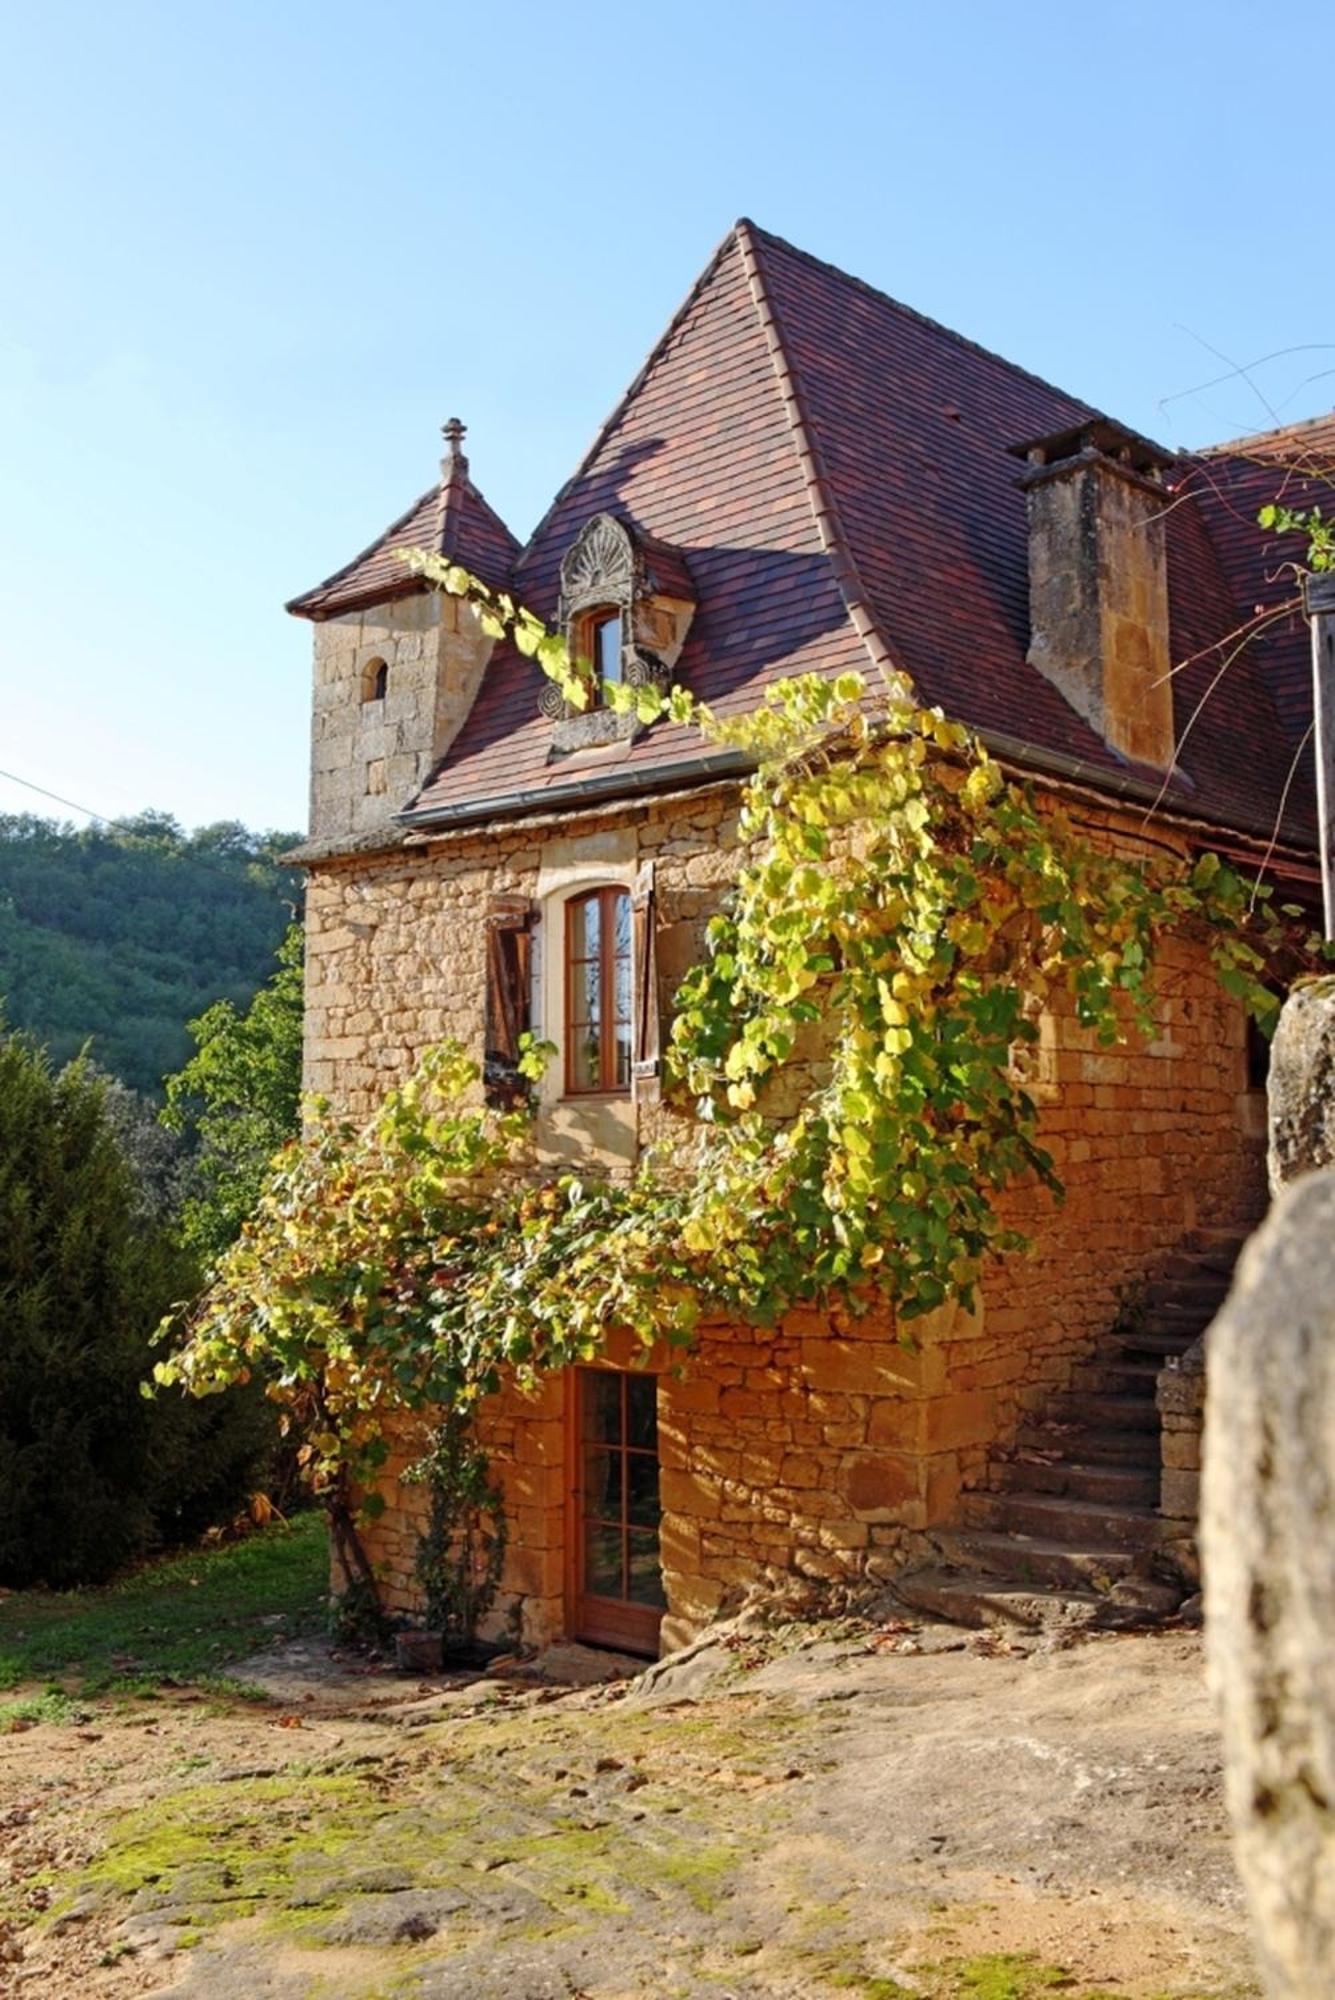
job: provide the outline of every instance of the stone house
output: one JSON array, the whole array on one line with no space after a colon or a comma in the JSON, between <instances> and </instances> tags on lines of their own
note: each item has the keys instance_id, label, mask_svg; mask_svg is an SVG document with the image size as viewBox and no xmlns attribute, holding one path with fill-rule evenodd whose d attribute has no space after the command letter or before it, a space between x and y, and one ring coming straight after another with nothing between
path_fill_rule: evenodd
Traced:
<instances>
[{"instance_id":1,"label":"stone house","mask_svg":"<svg viewBox=\"0 0 1335 2000\"><path fill-rule=\"evenodd\" d=\"M422 587L393 553L410 545L438 550L567 629L608 679L678 678L726 714L784 673L902 667L925 699L974 725L1002 760L1126 852L1219 850L1309 896L1315 879L1312 787L1297 747L1308 722L1304 630L1290 617L1241 646L1235 634L1275 585L1251 522L1294 442L1284 433L1183 461L1000 358L743 220L730 232L578 467L523 546L481 496L452 420L439 482L354 560L288 606L314 627L314 701L308 902L307 1083L350 1111L366 1111L431 1041L453 1035L485 1057L488 1091L503 1099L525 1025L559 1045L536 1115L541 1158L623 1170L679 1116L659 1095L659 1049L675 986L735 868L739 764L667 722L645 730L602 709L572 716L532 663L483 635L470 608ZM686 1363L632 1369L613 1328L606 1363L494 1401L483 1434L504 1484L511 1530L499 1620L535 1642L566 1634L652 1653L679 1642L756 1581L884 1579L925 1549L997 1564L1001 1542L1025 1538L1028 1574L1078 1592L1160 1534L1175 1467L1160 1481L1153 1376L1228 1261L1222 1249L1263 1203L1261 1070L1242 1015L1193 945L1168 950L1156 1039L1100 1050L1063 1013L1044 1020L1036 1087L1067 1201L1011 1194L1036 1251L990 1269L974 1314L947 1307L906 1348L885 1312L855 1321L809 1307L772 1329L706 1325ZM392 1603L412 1604L413 1504L394 1483L406 1456L387 1468L391 1507L372 1535ZM1126 1311L1139 1291L1180 1327Z\"/></svg>"}]
</instances>

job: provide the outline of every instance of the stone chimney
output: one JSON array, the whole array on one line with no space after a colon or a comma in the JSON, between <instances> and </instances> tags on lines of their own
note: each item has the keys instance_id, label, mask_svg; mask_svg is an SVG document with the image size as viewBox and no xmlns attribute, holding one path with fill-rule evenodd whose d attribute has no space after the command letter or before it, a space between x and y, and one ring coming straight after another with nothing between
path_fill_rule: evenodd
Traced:
<instances>
[{"instance_id":1,"label":"stone chimney","mask_svg":"<svg viewBox=\"0 0 1335 2000\"><path fill-rule=\"evenodd\" d=\"M1166 491L1158 477L1172 455L1108 420L1094 418L1082 426L1011 449L1031 467L1019 480L1028 498L1031 641L1028 658L1109 745L1130 760L1165 771L1175 756L1165 530Z\"/></svg>"}]
</instances>

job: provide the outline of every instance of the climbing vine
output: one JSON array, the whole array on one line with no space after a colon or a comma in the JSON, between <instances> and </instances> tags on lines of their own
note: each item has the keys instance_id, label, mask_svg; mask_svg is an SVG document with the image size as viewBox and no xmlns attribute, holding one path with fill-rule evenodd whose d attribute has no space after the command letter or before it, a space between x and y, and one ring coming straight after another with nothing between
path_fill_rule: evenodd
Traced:
<instances>
[{"instance_id":1,"label":"climbing vine","mask_svg":"<svg viewBox=\"0 0 1335 2000\"><path fill-rule=\"evenodd\" d=\"M480 1621L493 1604L500 1582L509 1534L502 1494L492 1478L488 1458L477 1441L469 1408L457 1405L445 1409L431 1432L425 1452L405 1477L426 1487L429 1500L427 1521L421 1535L414 1573L421 1592L426 1629L441 1634L447 1657L462 1650L474 1638Z\"/></svg>"},{"instance_id":2,"label":"climbing vine","mask_svg":"<svg viewBox=\"0 0 1335 2000\"><path fill-rule=\"evenodd\" d=\"M536 1173L525 1115L478 1109L478 1070L455 1045L437 1047L363 1128L316 1108L308 1138L280 1157L256 1213L176 1329L156 1378L203 1393L258 1370L303 1436L308 1475L327 1500L347 1575L372 1581L356 1522L381 1504L374 1489L396 1412L446 1412L454 1450L478 1403L511 1367L522 1377L600 1353L609 1327L629 1328L644 1343L687 1340L702 1313L771 1321L798 1300L893 1301L904 1326L953 1295L969 1301L986 1257L1023 1247L997 1210L1000 1193L1025 1179L1061 1195L1025 1073L1043 1009L1066 1003L1101 1044L1153 1024L1156 950L1165 934L1189 929L1208 943L1222 983L1268 1022L1278 1006L1264 979L1275 949L1310 955L1303 917L1211 854L1189 863L1151 847L1134 860L1113 852L1000 768L977 739L895 678L873 692L857 673L783 680L746 716L723 719L682 689L603 687L602 699L650 724L665 716L747 756L736 887L709 925L706 954L679 989L667 1057L668 1089L695 1113L680 1144L615 1182ZM592 670L525 608L440 558L413 552L414 570L472 605L491 636L510 635L579 708L593 693ZM450 1538L439 1517L428 1562L439 1576Z\"/></svg>"}]
</instances>

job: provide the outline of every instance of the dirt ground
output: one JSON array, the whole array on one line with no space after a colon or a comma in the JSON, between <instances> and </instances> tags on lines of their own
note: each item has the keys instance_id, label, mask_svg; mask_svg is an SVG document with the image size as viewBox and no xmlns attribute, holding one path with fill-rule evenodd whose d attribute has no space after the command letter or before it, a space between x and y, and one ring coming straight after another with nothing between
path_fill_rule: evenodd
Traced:
<instances>
[{"instance_id":1,"label":"dirt ground","mask_svg":"<svg viewBox=\"0 0 1335 2000\"><path fill-rule=\"evenodd\" d=\"M1221 1803L1218 1752L1195 1635L1104 1636L1060 1650L1011 1651L991 1637L895 1620L879 1627L740 1629L635 1680L573 1688L442 1676L427 1682L336 1669L313 1641L248 1665L266 1698L226 1704L186 1691L0 1737L0 1994L172 1997L176 2000L789 2000L1020 1999L1057 1989L1080 2000L1240 2000L1257 1993ZM600 1668L572 1649L552 1670Z\"/></svg>"}]
</instances>

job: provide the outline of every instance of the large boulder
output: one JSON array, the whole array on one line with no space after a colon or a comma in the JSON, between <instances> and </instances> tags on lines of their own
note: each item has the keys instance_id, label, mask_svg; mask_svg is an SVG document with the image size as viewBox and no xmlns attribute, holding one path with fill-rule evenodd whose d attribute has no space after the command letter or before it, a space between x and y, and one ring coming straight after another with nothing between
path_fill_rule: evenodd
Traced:
<instances>
[{"instance_id":1,"label":"large boulder","mask_svg":"<svg viewBox=\"0 0 1335 2000\"><path fill-rule=\"evenodd\" d=\"M1301 1174L1335 1166L1335 977L1326 977L1295 988L1284 1005L1272 1046L1268 1090L1269 1114L1269 1170L1272 1195Z\"/></svg>"},{"instance_id":2,"label":"large boulder","mask_svg":"<svg viewBox=\"0 0 1335 2000\"><path fill-rule=\"evenodd\" d=\"M1239 1867L1251 1903L1268 1992L1285 2000L1328 2000L1335 1987L1335 1171L1308 1175L1282 1192L1268 1219L1244 1252L1229 1300L1212 1328L1208 1345L1208 1398L1201 1534L1205 1574L1207 1652L1224 1731L1227 1790Z\"/></svg>"}]
</instances>

